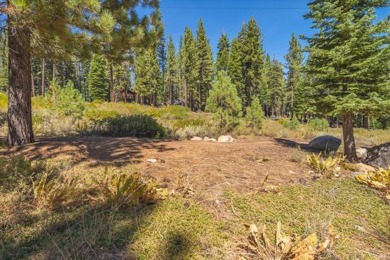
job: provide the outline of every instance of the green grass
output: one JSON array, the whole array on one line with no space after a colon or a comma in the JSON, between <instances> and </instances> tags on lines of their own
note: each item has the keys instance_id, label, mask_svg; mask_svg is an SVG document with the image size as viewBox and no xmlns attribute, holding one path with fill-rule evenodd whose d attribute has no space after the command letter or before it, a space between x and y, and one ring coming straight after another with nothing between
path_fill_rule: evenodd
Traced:
<instances>
[{"instance_id":1,"label":"green grass","mask_svg":"<svg viewBox=\"0 0 390 260\"><path fill-rule=\"evenodd\" d=\"M343 180L321 180L307 187L301 186L289 186L282 188L280 194L254 194L240 195L231 193L227 196L233 199L235 209L245 223L263 223L274 229L277 222L282 221L285 232L308 235L313 232L321 235L328 223L332 223L341 237L335 248L337 255L343 259L368 256L372 254L383 257L389 247L390 231L389 225L390 217L390 207L372 190L349 179ZM357 230L363 228L364 232Z\"/></svg>"},{"instance_id":2,"label":"green grass","mask_svg":"<svg viewBox=\"0 0 390 260\"><path fill-rule=\"evenodd\" d=\"M243 223L267 224L270 237L278 221L282 221L284 233L306 235L316 231L320 238L327 224L332 223L340 236L334 249L340 259L366 259L370 256L384 257L388 252L390 235L389 224L390 208L378 195L375 191L350 179L341 179L327 180L323 179L308 186L283 186L279 194L269 193L251 193L243 194L229 192L225 194L226 207L220 209L225 218L217 217L196 201L179 197L173 197L154 205L146 205L114 211L104 207L85 206L72 211L53 212L42 210L35 210L22 204L4 203L6 210L0 212L1 223L0 244L0 259L17 258L50 258L92 259L97 256L146 259L219 259L237 254L237 244L246 242L247 233ZM230 200L235 211L236 217L232 212ZM364 232L357 230L363 228Z\"/></svg>"}]
</instances>

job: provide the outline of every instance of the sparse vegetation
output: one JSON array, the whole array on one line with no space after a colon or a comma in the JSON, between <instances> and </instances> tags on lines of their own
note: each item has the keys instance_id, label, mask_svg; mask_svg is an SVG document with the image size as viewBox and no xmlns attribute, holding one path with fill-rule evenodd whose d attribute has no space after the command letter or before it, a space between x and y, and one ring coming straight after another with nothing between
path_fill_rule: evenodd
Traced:
<instances>
[{"instance_id":1,"label":"sparse vegetation","mask_svg":"<svg viewBox=\"0 0 390 260\"><path fill-rule=\"evenodd\" d=\"M315 155L317 154L310 154L312 155L307 155L307 161L310 167L314 169L316 173L318 173L327 178L337 177L339 176L340 166L339 168L339 163L343 161L343 157L336 157L328 156L327 158L323 158L321 154Z\"/></svg>"}]
</instances>

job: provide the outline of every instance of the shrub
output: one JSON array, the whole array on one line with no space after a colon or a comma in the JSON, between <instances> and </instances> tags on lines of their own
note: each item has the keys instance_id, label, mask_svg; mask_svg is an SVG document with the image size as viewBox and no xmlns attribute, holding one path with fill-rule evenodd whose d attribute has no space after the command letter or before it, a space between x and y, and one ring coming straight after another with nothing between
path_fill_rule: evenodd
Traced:
<instances>
[{"instance_id":1,"label":"shrub","mask_svg":"<svg viewBox=\"0 0 390 260\"><path fill-rule=\"evenodd\" d=\"M262 129L263 122L264 118L264 113L259 101L256 97L252 102L250 107L247 107L246 112L245 120L246 122L246 126L255 129Z\"/></svg>"},{"instance_id":2,"label":"shrub","mask_svg":"<svg viewBox=\"0 0 390 260\"><path fill-rule=\"evenodd\" d=\"M163 127L153 118L149 116L145 115L129 115L125 116L121 116L112 118L107 118L102 120L95 123L94 130L99 133L104 135L117 136L130 136L141 137L156 138L160 138L164 137L165 132Z\"/></svg>"},{"instance_id":3,"label":"shrub","mask_svg":"<svg viewBox=\"0 0 390 260\"><path fill-rule=\"evenodd\" d=\"M308 125L312 130L317 131L326 131L329 127L329 123L326 119L322 119L316 118L309 121Z\"/></svg>"},{"instance_id":4,"label":"shrub","mask_svg":"<svg viewBox=\"0 0 390 260\"><path fill-rule=\"evenodd\" d=\"M297 130L299 128L300 124L300 123L296 117L294 117L290 120L283 119L279 120L279 123L283 125L283 127L284 127L291 130Z\"/></svg>"},{"instance_id":5,"label":"shrub","mask_svg":"<svg viewBox=\"0 0 390 260\"><path fill-rule=\"evenodd\" d=\"M343 161L343 158L338 157L334 158L330 156L324 160L324 159L321 158L321 154L317 155L313 154L307 156L307 160L310 167L312 168L318 173L322 175L327 178L331 178L338 175L340 168L336 166Z\"/></svg>"},{"instance_id":6,"label":"shrub","mask_svg":"<svg viewBox=\"0 0 390 260\"><path fill-rule=\"evenodd\" d=\"M67 116L74 116L79 117L83 114L85 107L85 103L83 98L80 92L76 89L74 87L73 83L69 81L66 86L61 88L55 80L50 86L50 90L49 95L46 97L51 100L56 106L52 107L62 115Z\"/></svg>"},{"instance_id":7,"label":"shrub","mask_svg":"<svg viewBox=\"0 0 390 260\"><path fill-rule=\"evenodd\" d=\"M386 190L390 193L390 168L386 170L384 169L380 169L376 171L370 172L366 174L357 175L355 178L359 183L365 184L374 188L381 190Z\"/></svg>"},{"instance_id":8,"label":"shrub","mask_svg":"<svg viewBox=\"0 0 390 260\"><path fill-rule=\"evenodd\" d=\"M95 194L91 196L93 200L107 204L117 209L123 206L135 206L140 203L153 202L157 200L158 196L158 191L153 183L144 182L139 174L133 174L113 173L115 174L110 174L103 179L99 181L95 181L96 186L95 189Z\"/></svg>"},{"instance_id":9,"label":"shrub","mask_svg":"<svg viewBox=\"0 0 390 260\"><path fill-rule=\"evenodd\" d=\"M0 110L2 111L6 111L8 106L8 98L6 93L2 92L0 92Z\"/></svg>"},{"instance_id":10,"label":"shrub","mask_svg":"<svg viewBox=\"0 0 390 260\"><path fill-rule=\"evenodd\" d=\"M90 109L92 110L87 110L84 115L86 119L90 120L95 121L103 120L109 118L114 118L119 116L120 115L118 111L112 110L106 110L94 109Z\"/></svg>"},{"instance_id":11,"label":"shrub","mask_svg":"<svg viewBox=\"0 0 390 260\"><path fill-rule=\"evenodd\" d=\"M36 182L33 189L34 193L34 199L36 203L39 208L46 208L54 210L74 205L80 201L80 196L79 192L77 188L75 179L70 179L64 181L60 179L54 179L48 180L48 174L46 173L41 177L40 181Z\"/></svg>"},{"instance_id":12,"label":"shrub","mask_svg":"<svg viewBox=\"0 0 390 260\"><path fill-rule=\"evenodd\" d=\"M221 129L231 130L238 125L240 116L242 115L242 106L241 101L237 93L236 87L232 84L229 76L224 72L219 72L215 80L212 85L212 89L210 91L209 96L207 100L206 111L214 113L214 118L217 123Z\"/></svg>"}]
</instances>

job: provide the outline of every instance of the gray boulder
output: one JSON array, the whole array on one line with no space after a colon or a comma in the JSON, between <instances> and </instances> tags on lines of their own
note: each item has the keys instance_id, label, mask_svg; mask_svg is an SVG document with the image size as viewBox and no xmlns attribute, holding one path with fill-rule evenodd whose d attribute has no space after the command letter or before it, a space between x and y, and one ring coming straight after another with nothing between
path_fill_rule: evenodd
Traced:
<instances>
[{"instance_id":1,"label":"gray boulder","mask_svg":"<svg viewBox=\"0 0 390 260\"><path fill-rule=\"evenodd\" d=\"M341 140L335 137L328 135L324 135L326 136L321 136L314 139L309 143L309 147L320 151L328 152L337 151L341 144Z\"/></svg>"},{"instance_id":2,"label":"gray boulder","mask_svg":"<svg viewBox=\"0 0 390 260\"><path fill-rule=\"evenodd\" d=\"M382 168L386 169L390 167L390 142L388 143L382 144L368 149L366 157L364 161L367 164L375 167Z\"/></svg>"}]
</instances>

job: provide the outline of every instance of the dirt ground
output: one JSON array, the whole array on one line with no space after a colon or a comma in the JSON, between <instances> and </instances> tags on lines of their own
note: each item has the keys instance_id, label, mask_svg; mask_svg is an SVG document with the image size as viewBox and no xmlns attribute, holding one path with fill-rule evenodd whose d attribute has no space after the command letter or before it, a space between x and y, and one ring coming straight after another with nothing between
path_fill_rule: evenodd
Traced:
<instances>
[{"instance_id":1,"label":"dirt ground","mask_svg":"<svg viewBox=\"0 0 390 260\"><path fill-rule=\"evenodd\" d=\"M145 175L154 177L165 187L176 190L180 185L188 189L192 196L207 204L218 202L225 191L246 192L255 192L260 190L267 175L266 185L295 184L304 184L311 180L310 169L305 163L305 152L295 148L298 143L288 140L274 139L266 137L240 138L232 143L215 143L199 141L165 141L145 139L103 137L92 136L88 137L43 138L34 143L18 149L1 150L0 155L15 154L22 154L33 160L49 158L66 158L72 161L75 172L89 172L99 168L103 165L111 164L122 167L134 165L139 172ZM157 159L156 163L148 163L147 159ZM291 158L302 158L300 163ZM301 142L301 147L305 148L305 144Z\"/></svg>"}]
</instances>

